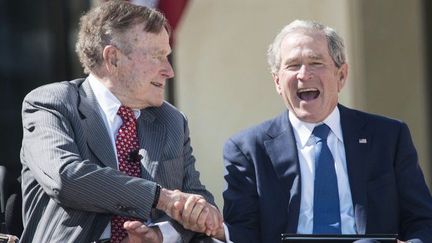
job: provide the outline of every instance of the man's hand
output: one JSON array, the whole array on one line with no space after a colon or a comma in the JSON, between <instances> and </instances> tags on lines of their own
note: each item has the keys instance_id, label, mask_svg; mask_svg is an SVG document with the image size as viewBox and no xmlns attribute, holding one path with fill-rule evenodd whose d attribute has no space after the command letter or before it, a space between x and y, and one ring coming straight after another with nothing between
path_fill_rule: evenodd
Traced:
<instances>
[{"instance_id":1,"label":"man's hand","mask_svg":"<svg viewBox=\"0 0 432 243\"><path fill-rule=\"evenodd\" d=\"M122 243L162 243L163 239L163 237L159 228L160 227L148 227L144 224L142 222L136 221L126 221L123 226L126 230L128 234L128 237L123 240Z\"/></svg>"},{"instance_id":2,"label":"man's hand","mask_svg":"<svg viewBox=\"0 0 432 243\"><path fill-rule=\"evenodd\" d=\"M164 211L169 216L182 224L184 228L197 232L204 233L208 235L214 235L222 225L223 221L223 218L217 208L210 204L200 195L184 193L178 190L170 191L172 190L162 189L158 203L157 208Z\"/></svg>"},{"instance_id":3,"label":"man's hand","mask_svg":"<svg viewBox=\"0 0 432 243\"><path fill-rule=\"evenodd\" d=\"M221 227L220 227L217 229L215 234L212 234L212 238L213 237L221 241L226 242L225 230L223 226Z\"/></svg>"},{"instance_id":4,"label":"man's hand","mask_svg":"<svg viewBox=\"0 0 432 243\"><path fill-rule=\"evenodd\" d=\"M13 243L18 242L18 237L17 237L14 235L12 235L0 233L0 238L1 242Z\"/></svg>"},{"instance_id":5,"label":"man's hand","mask_svg":"<svg viewBox=\"0 0 432 243\"><path fill-rule=\"evenodd\" d=\"M178 190L174 190L174 191L163 188L161 190L159 199L156 208L165 212L167 215L176 220L179 220L181 217L181 213L182 211L187 198L189 198L191 194L187 194L182 192Z\"/></svg>"},{"instance_id":6,"label":"man's hand","mask_svg":"<svg viewBox=\"0 0 432 243\"><path fill-rule=\"evenodd\" d=\"M222 227L223 220L222 216L216 207L210 204L203 198L190 197L187 200L182 211L181 216L181 222L184 227L193 231L205 233L209 236L215 234L218 228Z\"/></svg>"}]
</instances>

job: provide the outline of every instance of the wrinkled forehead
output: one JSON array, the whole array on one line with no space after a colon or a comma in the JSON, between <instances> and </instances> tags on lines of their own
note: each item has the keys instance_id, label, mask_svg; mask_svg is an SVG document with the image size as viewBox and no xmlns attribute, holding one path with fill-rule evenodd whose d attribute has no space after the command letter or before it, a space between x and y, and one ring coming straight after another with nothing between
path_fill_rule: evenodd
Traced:
<instances>
[{"instance_id":1,"label":"wrinkled forehead","mask_svg":"<svg viewBox=\"0 0 432 243\"><path fill-rule=\"evenodd\" d=\"M316 54L324 55L329 54L328 46L328 42L324 33L319 31L297 30L298 31L289 32L284 38L281 44L281 53L282 57L290 53L305 50L316 52Z\"/></svg>"},{"instance_id":2,"label":"wrinkled forehead","mask_svg":"<svg viewBox=\"0 0 432 243\"><path fill-rule=\"evenodd\" d=\"M134 47L148 49L170 49L169 39L169 35L167 31L163 28L159 33L153 33L145 31L141 26L136 26L128 31L125 36L126 41L127 41Z\"/></svg>"},{"instance_id":3,"label":"wrinkled forehead","mask_svg":"<svg viewBox=\"0 0 432 243\"><path fill-rule=\"evenodd\" d=\"M309 42L319 44L323 44L327 47L327 39L325 33L322 31L317 30L301 29L295 29L293 30L288 32L285 36L281 44L281 46L286 45L298 44L301 42Z\"/></svg>"}]
</instances>

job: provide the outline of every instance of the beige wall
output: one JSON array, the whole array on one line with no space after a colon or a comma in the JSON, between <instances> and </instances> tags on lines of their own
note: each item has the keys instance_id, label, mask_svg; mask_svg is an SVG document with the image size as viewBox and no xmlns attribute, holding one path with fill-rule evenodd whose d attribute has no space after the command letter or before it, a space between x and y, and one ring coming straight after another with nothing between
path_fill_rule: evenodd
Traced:
<instances>
[{"instance_id":1,"label":"beige wall","mask_svg":"<svg viewBox=\"0 0 432 243\"><path fill-rule=\"evenodd\" d=\"M191 2L178 32L175 57L178 106L189 118L194 153L198 160L197 167L201 172L203 181L216 197L218 205L222 207L223 175L222 147L225 140L235 132L275 116L285 109L280 98L276 93L266 64L266 51L268 46L283 26L295 19L314 19L333 27L345 38L350 66L350 71L348 83L341 95L341 102L352 107L392 116L406 121L411 128L423 162L422 166L426 167L427 148L424 133L420 132L426 125L424 98L425 94L416 92L423 90L424 82L422 48L420 30L419 1L388 0L374 1L330 0L268 0L196 0ZM394 12L387 10L390 1ZM401 24L404 32L398 31Z\"/></svg>"}]
</instances>

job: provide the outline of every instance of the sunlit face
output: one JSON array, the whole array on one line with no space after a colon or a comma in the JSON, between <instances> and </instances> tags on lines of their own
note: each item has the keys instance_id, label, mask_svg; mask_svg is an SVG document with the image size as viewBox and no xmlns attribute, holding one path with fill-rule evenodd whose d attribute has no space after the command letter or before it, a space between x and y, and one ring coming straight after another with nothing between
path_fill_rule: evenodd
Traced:
<instances>
[{"instance_id":1,"label":"sunlit face","mask_svg":"<svg viewBox=\"0 0 432 243\"><path fill-rule=\"evenodd\" d=\"M115 75L115 83L112 91L123 104L131 107L140 109L148 107L161 106L164 100L164 90L167 79L174 77L173 69L168 60L168 56L171 52L169 41L169 36L165 28L158 34L149 33L144 31L143 25L137 25L126 33L126 39L130 42L132 53L126 54L120 50L117 55L118 59Z\"/></svg>"},{"instance_id":2,"label":"sunlit face","mask_svg":"<svg viewBox=\"0 0 432 243\"><path fill-rule=\"evenodd\" d=\"M299 30L288 34L281 43L281 65L279 70L273 74L273 78L277 92L280 94L289 110L302 121L313 123L317 123L323 121L334 109L338 102L338 94L344 86L347 75L347 64L343 64L340 68L337 68L329 53L326 37L323 33L314 33Z\"/></svg>"}]
</instances>

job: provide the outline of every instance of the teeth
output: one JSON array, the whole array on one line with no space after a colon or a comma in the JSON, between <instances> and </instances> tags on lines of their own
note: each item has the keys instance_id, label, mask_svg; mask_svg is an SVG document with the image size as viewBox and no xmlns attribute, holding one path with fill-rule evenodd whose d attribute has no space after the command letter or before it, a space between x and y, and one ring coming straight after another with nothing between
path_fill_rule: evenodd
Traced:
<instances>
[{"instance_id":1,"label":"teeth","mask_svg":"<svg viewBox=\"0 0 432 243\"><path fill-rule=\"evenodd\" d=\"M318 91L318 89L314 88L303 88L298 90L299 93L304 92Z\"/></svg>"},{"instance_id":2,"label":"teeth","mask_svg":"<svg viewBox=\"0 0 432 243\"><path fill-rule=\"evenodd\" d=\"M304 101L311 101L315 99L320 95L320 91L318 89L314 88L302 88L297 91L297 97Z\"/></svg>"}]
</instances>

